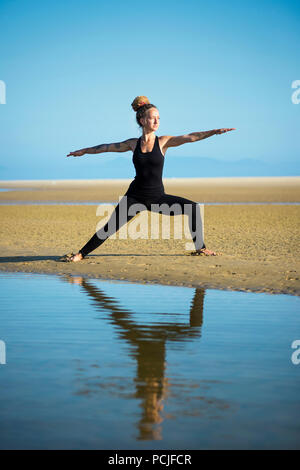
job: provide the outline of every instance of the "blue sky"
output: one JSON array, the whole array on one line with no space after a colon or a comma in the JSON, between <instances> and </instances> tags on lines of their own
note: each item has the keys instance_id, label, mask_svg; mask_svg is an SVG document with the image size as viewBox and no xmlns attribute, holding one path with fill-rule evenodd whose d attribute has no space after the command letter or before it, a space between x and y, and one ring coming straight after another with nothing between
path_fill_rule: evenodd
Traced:
<instances>
[{"instance_id":1,"label":"blue sky","mask_svg":"<svg viewBox=\"0 0 300 470\"><path fill-rule=\"evenodd\" d=\"M299 175L299 142L300 104L292 104L292 82L300 79L299 41L300 37L300 3L296 1L256 1L252 2L230 1L158 1L146 2L113 0L109 2L82 0L62 1L0 0L0 79L6 83L6 104L0 104L0 179L41 179L132 177L134 172L130 153L89 155L79 159L65 157L70 151L103 143L117 142L141 135L130 104L136 95L146 95L159 109L161 122L157 135L176 135L225 127L236 127L236 131L167 150L165 176L211 176L212 167L217 160L221 172L246 158L245 176L263 163L265 173L272 172L272 168L287 168L290 175Z\"/></svg>"}]
</instances>

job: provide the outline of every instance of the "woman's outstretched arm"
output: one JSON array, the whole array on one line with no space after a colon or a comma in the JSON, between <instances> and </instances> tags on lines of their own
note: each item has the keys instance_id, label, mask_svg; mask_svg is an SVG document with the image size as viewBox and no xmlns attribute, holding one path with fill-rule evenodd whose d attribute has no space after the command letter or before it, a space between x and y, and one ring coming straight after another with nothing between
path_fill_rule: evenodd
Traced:
<instances>
[{"instance_id":1,"label":"woman's outstretched arm","mask_svg":"<svg viewBox=\"0 0 300 470\"><path fill-rule=\"evenodd\" d=\"M164 136L164 147L174 147L179 146L185 143L189 143L198 141L209 137L217 134L221 134L230 131L235 130L235 128L224 128L220 129L216 129L208 131L196 132L190 133L185 135L177 136Z\"/></svg>"},{"instance_id":2,"label":"woman's outstretched arm","mask_svg":"<svg viewBox=\"0 0 300 470\"><path fill-rule=\"evenodd\" d=\"M85 154L94 154L108 152L125 152L131 150L132 150L133 145L136 141L136 139L132 138L134 139L129 139L122 142L117 143L105 144L101 144L93 147L85 148L72 152L70 152L67 156L67 157L72 156L77 157L81 156Z\"/></svg>"}]
</instances>

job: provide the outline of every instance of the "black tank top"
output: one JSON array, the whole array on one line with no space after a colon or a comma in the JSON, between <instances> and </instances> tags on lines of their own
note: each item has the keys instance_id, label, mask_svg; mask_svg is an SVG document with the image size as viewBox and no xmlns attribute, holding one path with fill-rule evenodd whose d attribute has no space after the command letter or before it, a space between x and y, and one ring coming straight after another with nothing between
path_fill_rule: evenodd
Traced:
<instances>
[{"instance_id":1,"label":"black tank top","mask_svg":"<svg viewBox=\"0 0 300 470\"><path fill-rule=\"evenodd\" d=\"M127 193L138 194L142 196L158 196L164 194L164 188L162 180L162 176L164 163L164 157L160 149L158 137L156 136L153 148L151 152L142 153L141 148L141 138L139 138L132 159L136 172L135 178L130 185Z\"/></svg>"}]
</instances>

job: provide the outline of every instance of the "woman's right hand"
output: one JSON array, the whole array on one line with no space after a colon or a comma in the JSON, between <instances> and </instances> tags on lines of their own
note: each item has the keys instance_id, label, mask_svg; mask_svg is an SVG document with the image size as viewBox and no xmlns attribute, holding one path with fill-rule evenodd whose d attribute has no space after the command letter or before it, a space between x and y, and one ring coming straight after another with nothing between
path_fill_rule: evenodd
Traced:
<instances>
[{"instance_id":1,"label":"woman's right hand","mask_svg":"<svg viewBox=\"0 0 300 470\"><path fill-rule=\"evenodd\" d=\"M85 154L85 150L87 149L80 149L82 150L73 151L75 152L71 152L66 156L68 157L70 156L79 157Z\"/></svg>"}]
</instances>

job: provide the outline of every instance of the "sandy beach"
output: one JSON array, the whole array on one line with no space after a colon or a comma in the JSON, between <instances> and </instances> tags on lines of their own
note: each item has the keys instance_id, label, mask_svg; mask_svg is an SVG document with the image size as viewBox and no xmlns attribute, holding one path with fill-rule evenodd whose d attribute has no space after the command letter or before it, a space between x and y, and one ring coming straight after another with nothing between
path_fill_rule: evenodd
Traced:
<instances>
[{"instance_id":1,"label":"sandy beach","mask_svg":"<svg viewBox=\"0 0 300 470\"><path fill-rule=\"evenodd\" d=\"M98 203L116 201L126 190L131 180L52 181L0 181L0 188L10 190L0 192L1 228L1 270L56 274L81 275L106 279L146 282L185 286L300 295L299 237L300 227L300 206L291 203L300 202L300 177L278 178L228 178L178 179L164 180L166 193L178 195L204 203L205 241L208 248L218 252L218 256L191 256L186 248L187 238L175 239L172 230L170 239L109 239L80 263L62 263L57 260L62 255L80 249L94 233L101 218L96 213ZM284 202L284 205L261 204L265 202ZM75 203L88 202L96 205L71 205ZM233 203L224 205L205 205L205 203L222 203ZM247 201L259 204L246 205Z\"/></svg>"},{"instance_id":2,"label":"sandy beach","mask_svg":"<svg viewBox=\"0 0 300 470\"><path fill-rule=\"evenodd\" d=\"M165 192L169 194L174 194L204 203L233 202L300 202L300 177L242 177L240 178L173 178L163 179ZM131 181L130 179L116 179L114 180L60 180L50 181L46 180L40 181L36 180L18 181L0 181L0 189L10 189L6 192L0 192L0 202L35 202L96 202L94 203L117 201L119 197L125 193Z\"/></svg>"}]
</instances>

